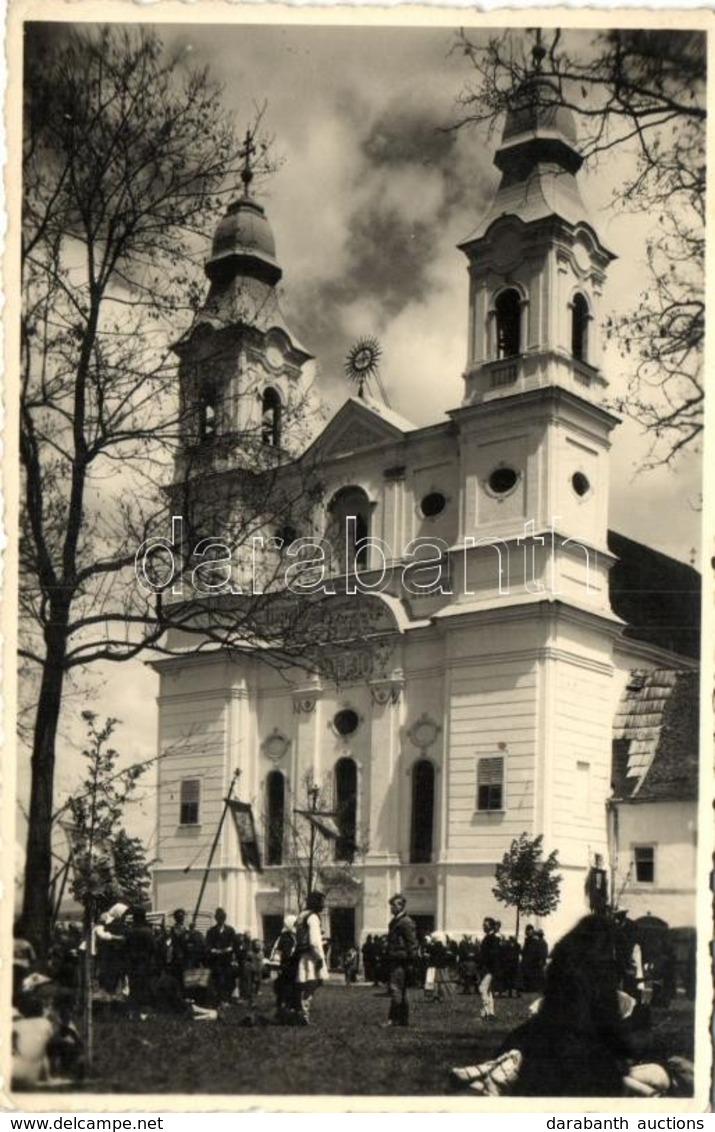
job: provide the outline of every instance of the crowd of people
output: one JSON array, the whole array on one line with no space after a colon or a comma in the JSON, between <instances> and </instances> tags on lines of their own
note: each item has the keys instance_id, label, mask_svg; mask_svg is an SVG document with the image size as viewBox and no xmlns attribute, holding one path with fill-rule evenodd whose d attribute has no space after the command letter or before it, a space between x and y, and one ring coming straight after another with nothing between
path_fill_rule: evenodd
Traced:
<instances>
[{"instance_id":1,"label":"crowd of people","mask_svg":"<svg viewBox=\"0 0 715 1132\"><path fill-rule=\"evenodd\" d=\"M241 1000L243 1022L255 1023L255 1004L268 969L262 941L229 927L224 909L215 909L214 922L205 935L188 923L185 909L175 909L169 923L150 921L145 909L117 903L101 916L93 931L88 965L86 939L77 923L57 924L45 963L39 964L31 944L16 933L14 944L13 981L13 1082L15 1088L35 1087L44 1081L75 1082L82 1079L84 1064L77 1012L88 974L94 1010L119 1008L130 1020L144 1020L156 1013L173 1014L199 1020L215 1020L231 1001Z\"/></svg>"},{"instance_id":2,"label":"crowd of people","mask_svg":"<svg viewBox=\"0 0 715 1132\"><path fill-rule=\"evenodd\" d=\"M514 935L502 936L500 922L487 917L482 939L475 933L464 933L459 940L439 930L418 938L412 962L411 979L413 984L424 988L426 997L438 1001L452 994L477 995L485 974L490 973L492 996L513 997L542 988L549 951L543 931L527 924L522 945ZM369 934L361 948L362 972L366 982L387 984L389 979L389 936ZM356 981L360 967L355 950L349 962L350 981Z\"/></svg>"},{"instance_id":3,"label":"crowd of people","mask_svg":"<svg viewBox=\"0 0 715 1132\"><path fill-rule=\"evenodd\" d=\"M385 1027L409 1026L411 991L421 990L428 1001L439 1002L457 993L480 996L481 1017L487 1024L495 1018L495 998L526 996L524 1022L503 1041L490 1061L451 1070L452 1084L481 1095L568 1096L660 1095L692 1083L692 1067L676 1058L667 1064L648 1062L643 1056L648 1034L649 1002L643 973L649 957L626 915L590 914L556 944L551 955L542 931L528 923L522 945L515 936L502 936L500 921L486 916L480 935L464 933L459 941L437 930L420 939L403 894L397 893L389 900L390 918L385 935L368 935L359 952L355 945L344 946L340 958L345 983L385 984L390 1002ZM143 908L117 903L103 915L93 931L90 955L77 925L58 926L47 959L41 968L27 940L15 938L13 1001L13 1087L35 1087L44 1079L79 1081L83 1072L83 1053L75 1011L90 972L93 1002L117 1006L135 1022L161 1012L199 1020L238 1017L246 1025L269 1021L266 1010L255 1010L264 981L272 975L271 1013L276 1024L310 1026L313 1001L328 972L327 941L322 934L323 893L313 891L298 914L286 914L281 933L267 953L261 940L233 929L223 908L217 908L205 936L188 922L185 909L175 909L168 923L150 919Z\"/></svg>"},{"instance_id":4,"label":"crowd of people","mask_svg":"<svg viewBox=\"0 0 715 1132\"><path fill-rule=\"evenodd\" d=\"M119 1008L130 1020L141 1021L155 1014L174 1014L198 1020L217 1020L238 1004L243 1025L268 1020L255 1009L264 982L274 974L275 1022L308 1026L313 995L327 973L326 944L320 928L325 896L313 891L299 915L286 915L280 935L267 955L262 940L229 926L224 908L216 908L212 926L204 934L187 921L186 909L176 908L169 923L150 920L145 909L117 903L102 914L92 933L89 967L93 1008ZM30 943L16 933L14 949L13 1016L13 1081L16 1088L37 1086L44 1080L80 1080L83 1072L82 1046L75 1012L87 975L87 946L78 924L57 925L46 962L39 966Z\"/></svg>"}]
</instances>

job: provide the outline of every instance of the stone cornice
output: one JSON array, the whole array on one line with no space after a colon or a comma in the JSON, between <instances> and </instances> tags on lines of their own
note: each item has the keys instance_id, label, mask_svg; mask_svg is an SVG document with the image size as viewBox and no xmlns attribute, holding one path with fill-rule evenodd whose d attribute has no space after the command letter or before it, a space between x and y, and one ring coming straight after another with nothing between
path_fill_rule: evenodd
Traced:
<instances>
[{"instance_id":1,"label":"stone cornice","mask_svg":"<svg viewBox=\"0 0 715 1132\"><path fill-rule=\"evenodd\" d=\"M485 624L501 621L517 622L530 620L563 619L597 628L615 637L621 633L624 622L610 611L589 609L558 598L525 595L516 599L507 597L497 598L488 606L465 606L466 603L448 606L432 617L433 622L450 629L467 627L476 619Z\"/></svg>"},{"instance_id":2,"label":"stone cornice","mask_svg":"<svg viewBox=\"0 0 715 1132\"><path fill-rule=\"evenodd\" d=\"M515 393L490 400L477 402L450 411L446 414L456 422L483 421L485 417L492 417L504 414L513 415L515 405L531 408L543 407L551 411L559 402L563 402L565 407L576 409L581 414L585 413L609 431L620 423L620 418L593 402L558 385L547 385L537 388Z\"/></svg>"}]
</instances>

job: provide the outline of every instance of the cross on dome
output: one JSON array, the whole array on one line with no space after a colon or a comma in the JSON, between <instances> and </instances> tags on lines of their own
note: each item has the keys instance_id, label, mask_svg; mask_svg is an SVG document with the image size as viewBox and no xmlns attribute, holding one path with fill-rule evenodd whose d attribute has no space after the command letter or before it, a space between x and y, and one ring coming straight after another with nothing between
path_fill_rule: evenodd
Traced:
<instances>
[{"instance_id":1,"label":"cross on dome","mask_svg":"<svg viewBox=\"0 0 715 1132\"><path fill-rule=\"evenodd\" d=\"M250 185L254 176L251 166L251 159L257 152L254 140L254 135L249 128L247 129L243 146L239 151L239 156L243 159L244 163L240 176L244 187L244 198L250 199Z\"/></svg>"},{"instance_id":2,"label":"cross on dome","mask_svg":"<svg viewBox=\"0 0 715 1132\"><path fill-rule=\"evenodd\" d=\"M536 28L536 41L531 53L534 66L534 72L537 74L541 72L542 63L547 53L546 49L543 45L542 38L542 32L541 28Z\"/></svg>"}]
</instances>

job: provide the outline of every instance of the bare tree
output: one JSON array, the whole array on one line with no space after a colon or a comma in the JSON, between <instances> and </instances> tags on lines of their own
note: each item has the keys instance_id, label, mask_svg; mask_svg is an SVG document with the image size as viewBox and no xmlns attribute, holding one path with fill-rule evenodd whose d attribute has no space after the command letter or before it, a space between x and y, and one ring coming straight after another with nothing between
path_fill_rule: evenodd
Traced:
<instances>
[{"instance_id":1,"label":"bare tree","mask_svg":"<svg viewBox=\"0 0 715 1132\"><path fill-rule=\"evenodd\" d=\"M303 909L307 895L311 888L317 888L324 893L329 905L331 896L340 896L350 902L362 888L358 867L368 850L367 832L352 825L353 814L347 806L342 814L334 808L333 783L328 777L318 786L311 771L303 776L302 784L304 796L295 812L288 814L277 824L272 824L268 814L264 814L263 821L265 840L280 844L280 871L277 875L281 890L293 906ZM341 835L338 839L322 834L304 815L315 809L318 816L329 813ZM311 803L311 794L315 792L315 807Z\"/></svg>"},{"instance_id":2,"label":"bare tree","mask_svg":"<svg viewBox=\"0 0 715 1132\"><path fill-rule=\"evenodd\" d=\"M147 648L170 649L165 635L172 625L205 637L210 622L216 639L236 649L274 644L277 656L301 616L300 609L271 614L272 584L286 567L277 551L265 551L261 564L264 592L223 602L198 584L214 564L193 554L202 490L227 517L224 538L234 550L295 514L305 489L301 472L285 476L286 454L261 444L260 430L231 439L242 454L242 472L217 494L216 465L226 456L215 443L209 458L186 441L196 412L180 402L172 344L189 322L199 294L196 260L227 193L234 193L242 153L216 87L205 70L190 70L182 56L167 58L155 33L117 27L76 30L48 44L32 24L27 35L23 203L20 452L22 475L20 637L20 664L34 703L29 824L22 926L42 953L48 942L55 751L63 697L73 676L94 663L127 661ZM167 535L168 515L180 503L187 518L186 549L179 548L178 576L191 582L190 597L176 594L173 584L141 587L135 573L136 551L148 539ZM253 167L269 167L269 152L264 146ZM254 315L247 301L244 322ZM187 486L203 479L201 491Z\"/></svg>"},{"instance_id":3,"label":"bare tree","mask_svg":"<svg viewBox=\"0 0 715 1132\"><path fill-rule=\"evenodd\" d=\"M637 155L635 169L614 192L615 206L647 214L653 218L653 233L647 243L648 284L626 315L611 319L607 328L630 363L627 390L614 401L614 408L636 420L652 437L648 464L672 464L682 450L697 445L703 426L704 260L705 228L706 39L702 31L615 29L588 34L555 30L528 35L510 30L481 42L462 31L457 43L474 68L477 80L464 89L459 99L464 112L458 125L487 122L492 128L503 112L527 100L545 107L566 107L577 116L582 156L593 165L609 149Z\"/></svg>"}]
</instances>

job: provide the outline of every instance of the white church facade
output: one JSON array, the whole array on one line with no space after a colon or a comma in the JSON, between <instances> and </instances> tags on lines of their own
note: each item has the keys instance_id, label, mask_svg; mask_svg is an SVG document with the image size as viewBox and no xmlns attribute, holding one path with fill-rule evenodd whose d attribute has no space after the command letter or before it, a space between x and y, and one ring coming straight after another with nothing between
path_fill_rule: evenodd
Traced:
<instances>
[{"instance_id":1,"label":"white church facade","mask_svg":"<svg viewBox=\"0 0 715 1132\"><path fill-rule=\"evenodd\" d=\"M603 405L607 382L601 370L598 332L610 253L602 244L579 194L577 138L569 112L541 109L533 95L508 116L495 161L503 177L491 207L462 247L469 269L469 314L463 401L436 424L417 428L372 396L351 396L303 452L282 458L283 475L308 463L319 471L320 487L310 498L309 529L337 545L323 580L337 595L324 605L335 645L317 670L279 668L262 660L259 647L238 655L216 647L160 659L158 826L161 860L154 865L154 907L192 909L234 771L239 768L238 796L253 806L264 870L244 868L235 831L225 823L207 880L203 909L223 906L234 926L269 938L295 902L287 884L289 827L308 806L307 787L314 781L337 816L342 837L329 845L337 873L348 864L351 879L328 891L326 932L342 942L385 930L388 896L400 889L422 929L478 932L484 915L496 916L510 932L515 915L493 899L494 869L514 837L542 834L545 854L557 849L563 881L560 906L543 925L552 939L588 909L583 886L597 856L613 869L609 827L614 715L631 670L693 670L693 650L668 633L628 631L611 578L619 560L608 527L609 451L617 420ZM211 284L206 302L179 347L183 402L197 404L192 452L210 447L210 456L194 465L198 490L217 494L236 472L217 442L254 424L264 445L282 453L290 398L300 389L308 354L285 323L274 289L281 276L270 226L246 179L244 194L220 221L206 269Z\"/></svg>"}]
</instances>

